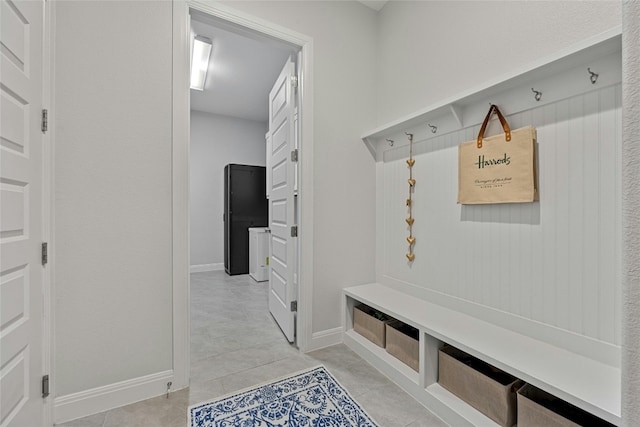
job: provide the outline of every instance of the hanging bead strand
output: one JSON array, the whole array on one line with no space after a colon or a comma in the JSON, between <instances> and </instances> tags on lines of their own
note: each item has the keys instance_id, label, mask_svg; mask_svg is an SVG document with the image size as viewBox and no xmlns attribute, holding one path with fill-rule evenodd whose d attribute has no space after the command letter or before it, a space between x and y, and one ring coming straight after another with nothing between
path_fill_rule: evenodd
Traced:
<instances>
[{"instance_id":1,"label":"hanging bead strand","mask_svg":"<svg viewBox=\"0 0 640 427\"><path fill-rule=\"evenodd\" d=\"M406 133L409 140L409 158L407 162L409 169L409 177L408 181L409 185L409 195L406 201L406 205L408 208L409 216L405 219L409 227L409 235L406 239L409 244L409 251L406 256L409 262L413 262L415 258L415 254L413 252L413 247L416 240L412 232L412 227L414 222L412 206L412 195L416 182L412 173L415 162L412 151L413 139L413 134Z\"/></svg>"}]
</instances>

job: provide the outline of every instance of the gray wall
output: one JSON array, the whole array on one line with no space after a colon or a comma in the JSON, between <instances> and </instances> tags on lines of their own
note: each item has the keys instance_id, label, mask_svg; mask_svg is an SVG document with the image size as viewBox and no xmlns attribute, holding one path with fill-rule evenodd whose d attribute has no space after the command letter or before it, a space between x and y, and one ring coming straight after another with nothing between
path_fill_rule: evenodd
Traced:
<instances>
[{"instance_id":1,"label":"gray wall","mask_svg":"<svg viewBox=\"0 0 640 427\"><path fill-rule=\"evenodd\" d=\"M383 124L510 73L590 37L603 32L621 24L620 2L616 0L594 1L391 1L381 10L378 29L378 52L376 89L378 124Z\"/></svg>"},{"instance_id":2,"label":"gray wall","mask_svg":"<svg viewBox=\"0 0 640 427\"><path fill-rule=\"evenodd\" d=\"M191 115L190 168L190 239L190 266L224 267L223 238L223 204L224 166L230 163L264 166L266 159L266 151L265 134L267 130L266 123L218 115L192 110Z\"/></svg>"},{"instance_id":3,"label":"gray wall","mask_svg":"<svg viewBox=\"0 0 640 427\"><path fill-rule=\"evenodd\" d=\"M171 107L172 63L172 11L170 2L78 2L56 2L55 71L55 261L55 391L60 396L172 369Z\"/></svg>"},{"instance_id":4,"label":"gray wall","mask_svg":"<svg viewBox=\"0 0 640 427\"><path fill-rule=\"evenodd\" d=\"M623 241L625 249L623 260L623 340L622 363L623 372L622 379L622 417L624 426L635 426L640 417L640 271L638 264L640 257L640 218L637 213L640 202L640 31L640 2L628 0L623 3L623 154L624 159L622 172L623 176Z\"/></svg>"}]
</instances>

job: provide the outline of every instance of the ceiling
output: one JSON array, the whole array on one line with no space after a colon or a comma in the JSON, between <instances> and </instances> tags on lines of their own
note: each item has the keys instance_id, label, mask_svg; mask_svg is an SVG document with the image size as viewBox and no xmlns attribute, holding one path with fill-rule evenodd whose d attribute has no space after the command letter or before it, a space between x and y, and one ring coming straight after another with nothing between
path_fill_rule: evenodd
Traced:
<instances>
[{"instance_id":1,"label":"ceiling","mask_svg":"<svg viewBox=\"0 0 640 427\"><path fill-rule=\"evenodd\" d=\"M264 122L268 121L268 95L287 58L296 52L299 48L247 29L243 29L200 12L192 11L192 29L195 35L203 36L212 40L212 52L204 91L191 90L191 109L221 115ZM388 2L376 0L363 0L359 3L378 11Z\"/></svg>"},{"instance_id":2,"label":"ceiling","mask_svg":"<svg viewBox=\"0 0 640 427\"><path fill-rule=\"evenodd\" d=\"M205 36L212 40L212 53L204 91L191 90L191 109L206 112L239 118L266 122L268 118L268 95L286 60L295 51L292 46L252 33L247 30L243 31L219 23L204 15L192 14L192 28L195 35Z\"/></svg>"}]
</instances>

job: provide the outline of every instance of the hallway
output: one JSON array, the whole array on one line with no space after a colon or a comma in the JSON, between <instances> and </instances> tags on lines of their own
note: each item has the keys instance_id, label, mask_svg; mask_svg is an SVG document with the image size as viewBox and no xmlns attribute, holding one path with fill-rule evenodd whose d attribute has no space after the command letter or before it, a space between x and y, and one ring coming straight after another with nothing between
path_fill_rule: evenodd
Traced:
<instances>
[{"instance_id":1,"label":"hallway","mask_svg":"<svg viewBox=\"0 0 640 427\"><path fill-rule=\"evenodd\" d=\"M318 365L324 365L378 423L382 427L438 427L446 425L343 344L303 354L288 343L267 311L267 282L257 283L249 275L229 276L223 271L191 273L191 388L170 394L169 398L161 396L59 425L59 427L184 427L186 423L187 406L207 400Z\"/></svg>"}]
</instances>

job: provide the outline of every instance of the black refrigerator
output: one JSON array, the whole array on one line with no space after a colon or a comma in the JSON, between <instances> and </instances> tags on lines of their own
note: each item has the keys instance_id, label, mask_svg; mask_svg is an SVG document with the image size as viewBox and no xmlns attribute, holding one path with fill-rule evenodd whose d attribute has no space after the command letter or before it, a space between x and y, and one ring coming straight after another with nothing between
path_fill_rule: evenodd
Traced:
<instances>
[{"instance_id":1,"label":"black refrigerator","mask_svg":"<svg viewBox=\"0 0 640 427\"><path fill-rule=\"evenodd\" d=\"M262 166L257 166L233 164L227 164L224 170L224 261L226 273L230 275L249 274L249 234L248 229L252 227L268 227L268 202L266 196L266 168Z\"/></svg>"}]
</instances>

